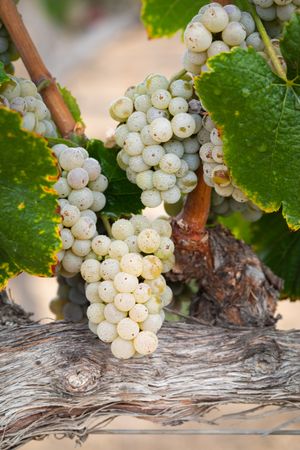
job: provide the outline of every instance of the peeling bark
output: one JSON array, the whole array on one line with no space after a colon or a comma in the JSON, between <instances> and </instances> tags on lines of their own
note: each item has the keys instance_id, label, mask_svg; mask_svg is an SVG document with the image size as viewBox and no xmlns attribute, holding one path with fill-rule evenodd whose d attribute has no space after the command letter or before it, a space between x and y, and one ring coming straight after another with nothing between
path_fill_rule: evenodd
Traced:
<instances>
[{"instance_id":1,"label":"peeling bark","mask_svg":"<svg viewBox=\"0 0 300 450\"><path fill-rule=\"evenodd\" d=\"M199 291L191 306L191 315L205 321L210 324L260 327L274 325L277 319L274 315L277 301L282 285L281 280L270 271L259 259L248 245L234 238L229 231L220 226L199 230L183 219L173 219L173 238L175 245L176 264L172 272L167 277L173 281L188 281L195 278L199 284Z\"/></svg>"},{"instance_id":2,"label":"peeling bark","mask_svg":"<svg viewBox=\"0 0 300 450\"><path fill-rule=\"evenodd\" d=\"M228 403L240 403L260 405L289 405L300 406L300 331L281 332L270 328L262 329L232 330L181 323L165 324L159 335L160 343L158 351L151 357L121 361L112 357L109 347L103 344L83 325L67 324L62 321L45 325L35 324L19 325L12 328L0 327L0 436L2 450L15 448L34 438L41 438L54 432L84 439L91 431L95 432L95 423L105 418L124 414L151 420L162 424L175 425L192 420L201 421L209 411L220 405Z\"/></svg>"}]
</instances>

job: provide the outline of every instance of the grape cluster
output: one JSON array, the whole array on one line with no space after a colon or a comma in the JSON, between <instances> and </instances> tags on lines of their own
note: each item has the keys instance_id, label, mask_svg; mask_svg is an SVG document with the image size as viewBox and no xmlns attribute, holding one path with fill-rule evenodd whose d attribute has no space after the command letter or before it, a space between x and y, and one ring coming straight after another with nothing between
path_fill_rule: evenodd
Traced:
<instances>
[{"instance_id":1,"label":"grape cluster","mask_svg":"<svg viewBox=\"0 0 300 450\"><path fill-rule=\"evenodd\" d=\"M128 179L139 186L142 190L141 201L147 207L157 207L163 201L169 204L174 204L180 199L181 195L191 192L197 184L197 177L195 173L201 162L198 155L199 147L197 136L201 128L201 117L189 110L189 102L194 96L193 85L190 76L170 82L163 75L153 74L135 87L129 88L124 95L113 102L110 108L111 117L121 123L115 131L115 138L117 145L122 148L117 157L118 163L122 169L126 171Z\"/></svg>"},{"instance_id":2,"label":"grape cluster","mask_svg":"<svg viewBox=\"0 0 300 450\"><path fill-rule=\"evenodd\" d=\"M2 86L0 90L0 104L18 112L22 115L22 127L29 131L33 131L45 137L57 137L57 130L55 125L51 118L50 112L37 91L37 88L31 80L10 76L10 81Z\"/></svg>"},{"instance_id":3,"label":"grape cluster","mask_svg":"<svg viewBox=\"0 0 300 450\"><path fill-rule=\"evenodd\" d=\"M225 217L237 212L241 213L244 219L250 222L254 222L258 220L262 217L263 213L256 205L249 201L242 203L237 201L233 198L224 197L219 195L214 191L212 194L211 205L211 211L213 215L225 216Z\"/></svg>"},{"instance_id":4,"label":"grape cluster","mask_svg":"<svg viewBox=\"0 0 300 450\"><path fill-rule=\"evenodd\" d=\"M169 271L174 263L174 244L170 238L172 230L168 221L161 219L156 219L152 223L142 215L135 215L130 220L122 219L117 220L112 226L112 239L105 235L96 235L92 241L92 249L97 258L84 261L81 266L81 275L86 282L86 297L91 303L87 310L90 328L103 342L111 344L111 350L114 356L120 359L127 359L134 356L147 355L155 351L158 343L156 334L163 323L164 315L162 308L172 302L172 291L167 285L162 273Z\"/></svg>"},{"instance_id":5,"label":"grape cluster","mask_svg":"<svg viewBox=\"0 0 300 450\"><path fill-rule=\"evenodd\" d=\"M279 33L278 32L282 27L282 23L290 20L292 15L295 11L300 5L300 0L253 0L254 6L255 4L256 11L259 16L263 21L271 24L272 31L276 25L278 30L276 36L271 37L277 37ZM269 27L267 25L267 32Z\"/></svg>"},{"instance_id":6,"label":"grape cluster","mask_svg":"<svg viewBox=\"0 0 300 450\"><path fill-rule=\"evenodd\" d=\"M259 34L256 30L255 23L250 13L242 11L235 5L231 4L223 6L218 3L212 3L203 6L187 26L184 33L184 41L187 48L183 58L183 66L189 72L195 75L208 70L206 63L207 59L222 52L228 52L231 48L236 47L246 48L251 46L258 52L264 50L264 44Z\"/></svg>"},{"instance_id":7,"label":"grape cluster","mask_svg":"<svg viewBox=\"0 0 300 450\"><path fill-rule=\"evenodd\" d=\"M235 184L231 177L229 169L225 163L223 151L223 142L216 126L209 115L204 110L200 101L197 101L199 108L204 116L202 122L203 126L200 139L202 145L199 152L202 163L204 180L207 185L214 188L214 193L212 205L213 212L220 215L226 215L239 210L247 220L252 221L257 220L261 217L262 213L246 196Z\"/></svg>"},{"instance_id":8,"label":"grape cluster","mask_svg":"<svg viewBox=\"0 0 300 450\"><path fill-rule=\"evenodd\" d=\"M9 35L6 29L2 23L0 20L0 61L4 64L6 72L13 73L14 69L11 63L11 62L16 60L19 56L15 46L11 40Z\"/></svg>"},{"instance_id":9,"label":"grape cluster","mask_svg":"<svg viewBox=\"0 0 300 450\"><path fill-rule=\"evenodd\" d=\"M58 160L58 163L61 170L61 176L53 187L59 196L60 213L62 218L62 223L60 232L62 243L62 250L57 256L61 264L57 267L61 274L68 277L71 277L80 272L81 266L84 260L97 257L92 250L92 240L97 234L96 226L97 220L96 212L102 211L106 203L106 199L103 193L106 189L108 185L108 180L101 172L101 167L98 161L90 157L87 151L82 147L70 148L63 144L57 144L51 148Z\"/></svg>"},{"instance_id":10,"label":"grape cluster","mask_svg":"<svg viewBox=\"0 0 300 450\"><path fill-rule=\"evenodd\" d=\"M75 276L70 278L66 278L60 275L57 277L58 285L57 296L50 303L49 308L55 315L57 320L64 320L70 322L80 322L86 320L86 311L89 303L85 295L85 282L79 273Z\"/></svg>"}]
</instances>

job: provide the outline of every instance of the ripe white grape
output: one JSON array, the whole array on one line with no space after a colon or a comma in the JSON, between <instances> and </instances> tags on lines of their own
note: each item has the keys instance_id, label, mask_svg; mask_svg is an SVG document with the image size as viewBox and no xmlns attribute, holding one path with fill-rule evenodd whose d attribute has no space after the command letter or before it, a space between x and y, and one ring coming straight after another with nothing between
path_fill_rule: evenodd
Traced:
<instances>
[{"instance_id":1,"label":"ripe white grape","mask_svg":"<svg viewBox=\"0 0 300 450\"><path fill-rule=\"evenodd\" d=\"M125 272L118 272L114 278L114 284L116 288L119 292L126 293L126 292L131 293L135 290L139 283L138 279L136 276L129 274Z\"/></svg>"},{"instance_id":2,"label":"ripe white grape","mask_svg":"<svg viewBox=\"0 0 300 450\"><path fill-rule=\"evenodd\" d=\"M148 310L146 306L142 304L136 304L130 309L129 313L129 317L134 321L138 323L138 322L142 322L146 320L148 316Z\"/></svg>"},{"instance_id":3,"label":"ripe white grape","mask_svg":"<svg viewBox=\"0 0 300 450\"><path fill-rule=\"evenodd\" d=\"M221 138L220 137L219 131L215 128L211 131L210 135L210 139L214 146L215 145L222 145L223 143Z\"/></svg>"},{"instance_id":4,"label":"ripe white grape","mask_svg":"<svg viewBox=\"0 0 300 450\"><path fill-rule=\"evenodd\" d=\"M144 145L142 141L139 133L135 132L129 132L127 136L124 141L124 149L129 156L136 156L141 154L144 148Z\"/></svg>"},{"instance_id":5,"label":"ripe white grape","mask_svg":"<svg viewBox=\"0 0 300 450\"><path fill-rule=\"evenodd\" d=\"M246 42L247 46L251 46L257 51L262 51L264 48L264 44L258 32L254 32L248 36L246 40Z\"/></svg>"},{"instance_id":6,"label":"ripe white grape","mask_svg":"<svg viewBox=\"0 0 300 450\"><path fill-rule=\"evenodd\" d=\"M198 152L200 147L199 143L196 137L190 137L183 140L184 149L185 153L190 154L194 154Z\"/></svg>"},{"instance_id":7,"label":"ripe white grape","mask_svg":"<svg viewBox=\"0 0 300 450\"><path fill-rule=\"evenodd\" d=\"M141 196L141 200L143 204L147 207L152 208L158 207L161 203L162 199L160 194L161 193L156 190L152 189L150 190L146 190L142 192Z\"/></svg>"},{"instance_id":8,"label":"ripe white grape","mask_svg":"<svg viewBox=\"0 0 300 450\"><path fill-rule=\"evenodd\" d=\"M173 241L170 238L166 237L161 237L159 248L156 251L155 255L159 257L161 259L167 259L173 254L175 249Z\"/></svg>"},{"instance_id":9,"label":"ripe white grape","mask_svg":"<svg viewBox=\"0 0 300 450\"><path fill-rule=\"evenodd\" d=\"M88 187L93 191L103 192L107 189L108 185L108 179L102 174L100 174L96 180L89 182Z\"/></svg>"},{"instance_id":10,"label":"ripe white grape","mask_svg":"<svg viewBox=\"0 0 300 450\"><path fill-rule=\"evenodd\" d=\"M101 265L99 261L92 259L88 259L83 262L80 269L81 275L83 279L89 283L99 281L101 277L101 273L100 271Z\"/></svg>"},{"instance_id":11,"label":"ripe white grape","mask_svg":"<svg viewBox=\"0 0 300 450\"><path fill-rule=\"evenodd\" d=\"M158 232L159 235L162 236L170 238L172 234L172 228L168 220L159 218L157 219L156 219L151 223L151 227Z\"/></svg>"},{"instance_id":12,"label":"ripe white grape","mask_svg":"<svg viewBox=\"0 0 300 450\"><path fill-rule=\"evenodd\" d=\"M79 209L75 206L74 205L66 204L67 205L63 206L61 211L62 221L63 225L67 227L71 227L78 221L80 217L80 213Z\"/></svg>"},{"instance_id":13,"label":"ripe white grape","mask_svg":"<svg viewBox=\"0 0 300 450\"><path fill-rule=\"evenodd\" d=\"M156 141L151 137L150 126L151 125L147 125L141 130L140 135L142 142L145 146L155 145L156 143Z\"/></svg>"},{"instance_id":14,"label":"ripe white grape","mask_svg":"<svg viewBox=\"0 0 300 450\"><path fill-rule=\"evenodd\" d=\"M212 36L209 30L206 29L204 25L198 22L193 22L188 25L184 33L184 41L188 49L195 52L202 52L208 49L212 41Z\"/></svg>"},{"instance_id":15,"label":"ripe white grape","mask_svg":"<svg viewBox=\"0 0 300 450\"><path fill-rule=\"evenodd\" d=\"M139 251L137 240L137 236L134 236L134 235L125 239L126 244L128 245L129 251L129 252L134 253L140 252Z\"/></svg>"},{"instance_id":16,"label":"ripe white grape","mask_svg":"<svg viewBox=\"0 0 300 450\"><path fill-rule=\"evenodd\" d=\"M229 52L230 50L230 48L225 42L216 40L215 42L214 40L207 51L207 56L210 57L217 55L220 53L225 52Z\"/></svg>"},{"instance_id":17,"label":"ripe white grape","mask_svg":"<svg viewBox=\"0 0 300 450\"><path fill-rule=\"evenodd\" d=\"M208 30L213 33L217 33L223 31L228 24L229 20L229 18L225 9L219 6L217 6L209 5L209 6L205 11L201 17L200 21L206 28Z\"/></svg>"},{"instance_id":18,"label":"ripe white grape","mask_svg":"<svg viewBox=\"0 0 300 450\"><path fill-rule=\"evenodd\" d=\"M199 168L200 164L200 158L198 154L186 154L183 156L183 160L187 163L188 167L189 170L194 171L195 171Z\"/></svg>"},{"instance_id":19,"label":"ripe white grape","mask_svg":"<svg viewBox=\"0 0 300 450\"><path fill-rule=\"evenodd\" d=\"M171 100L171 95L168 90L164 89L158 89L152 93L151 100L153 106L159 109L167 109Z\"/></svg>"},{"instance_id":20,"label":"ripe white grape","mask_svg":"<svg viewBox=\"0 0 300 450\"><path fill-rule=\"evenodd\" d=\"M123 318L117 325L117 330L118 334L122 339L129 340L136 338L139 332L139 327L137 323L131 319L129 318Z\"/></svg>"},{"instance_id":21,"label":"ripe white grape","mask_svg":"<svg viewBox=\"0 0 300 450\"><path fill-rule=\"evenodd\" d=\"M123 255L120 262L120 266L122 271L138 277L141 275L143 268L143 260L142 256L136 253L128 253Z\"/></svg>"},{"instance_id":22,"label":"ripe white grape","mask_svg":"<svg viewBox=\"0 0 300 450\"><path fill-rule=\"evenodd\" d=\"M97 330L98 324L94 324L93 322L89 321L88 322L88 326L90 330L92 333L97 335Z\"/></svg>"},{"instance_id":23,"label":"ripe white grape","mask_svg":"<svg viewBox=\"0 0 300 450\"><path fill-rule=\"evenodd\" d=\"M153 183L154 187L160 191L164 191L169 189L175 185L176 181L176 176L173 174L169 174L161 170L158 170L154 172L153 177Z\"/></svg>"},{"instance_id":24,"label":"ripe white grape","mask_svg":"<svg viewBox=\"0 0 300 450\"><path fill-rule=\"evenodd\" d=\"M126 243L122 240L113 240L110 245L108 251L109 256L114 259L120 259L125 255L129 253L129 249Z\"/></svg>"},{"instance_id":25,"label":"ripe white grape","mask_svg":"<svg viewBox=\"0 0 300 450\"><path fill-rule=\"evenodd\" d=\"M145 355L147 355L153 353L156 349L158 344L158 340L156 335L153 332L149 331L141 331L134 340L133 342L135 350L140 354Z\"/></svg>"},{"instance_id":26,"label":"ripe white grape","mask_svg":"<svg viewBox=\"0 0 300 450\"><path fill-rule=\"evenodd\" d=\"M109 303L105 306L104 311L104 316L107 321L113 324L118 324L122 319L126 317L126 313L117 309L115 305L113 303Z\"/></svg>"},{"instance_id":27,"label":"ripe white grape","mask_svg":"<svg viewBox=\"0 0 300 450\"><path fill-rule=\"evenodd\" d=\"M216 145L218 146L213 146L212 153L213 160L217 163L222 164L224 163L224 159L223 146L221 145Z\"/></svg>"},{"instance_id":28,"label":"ripe white grape","mask_svg":"<svg viewBox=\"0 0 300 450\"><path fill-rule=\"evenodd\" d=\"M149 95L144 94L135 98L134 102L134 106L136 110L136 111L140 111L146 113L147 113L148 109L152 107L151 99ZM121 144L120 146L122 146Z\"/></svg>"},{"instance_id":29,"label":"ripe white grape","mask_svg":"<svg viewBox=\"0 0 300 450\"><path fill-rule=\"evenodd\" d=\"M87 171L82 168L74 168L68 172L67 179L67 181L69 185L72 189L81 189L88 185L89 179L89 175Z\"/></svg>"},{"instance_id":30,"label":"ripe white grape","mask_svg":"<svg viewBox=\"0 0 300 450\"><path fill-rule=\"evenodd\" d=\"M162 191L161 193L161 197L163 201L169 204L174 204L178 202L180 200L181 196L181 192L179 188L176 185L171 188L165 191ZM176 175L178 176L178 172Z\"/></svg>"},{"instance_id":31,"label":"ripe white grape","mask_svg":"<svg viewBox=\"0 0 300 450\"><path fill-rule=\"evenodd\" d=\"M59 165L60 165L62 169L69 171L73 169L78 167L82 167L84 163L84 158L82 155L81 151L77 148L67 148L63 151L62 151L59 157Z\"/></svg>"},{"instance_id":32,"label":"ripe white grape","mask_svg":"<svg viewBox=\"0 0 300 450\"><path fill-rule=\"evenodd\" d=\"M143 158L140 154L139 156L131 156L129 159L129 167L133 172L138 173L143 172L150 169L150 166L145 163Z\"/></svg>"},{"instance_id":33,"label":"ripe white grape","mask_svg":"<svg viewBox=\"0 0 300 450\"><path fill-rule=\"evenodd\" d=\"M173 293L172 289L168 286L166 286L162 294L161 293L161 298L162 306L165 307L169 305L172 302L173 298Z\"/></svg>"},{"instance_id":34,"label":"ripe white grape","mask_svg":"<svg viewBox=\"0 0 300 450\"><path fill-rule=\"evenodd\" d=\"M171 99L168 106L169 112L174 116L177 114L181 113L185 113L188 112L188 103L185 98L179 97L173 97L175 98L171 98Z\"/></svg>"},{"instance_id":35,"label":"ripe white grape","mask_svg":"<svg viewBox=\"0 0 300 450\"><path fill-rule=\"evenodd\" d=\"M120 147L123 147L124 145L125 140L129 133L129 131L126 125L124 124L119 126L118 126L115 131L114 137L115 137L116 144Z\"/></svg>"},{"instance_id":36,"label":"ripe white grape","mask_svg":"<svg viewBox=\"0 0 300 450\"><path fill-rule=\"evenodd\" d=\"M102 192L92 191L93 198L93 202L90 207L91 210L97 212L101 211L105 206L106 204L106 198L104 194Z\"/></svg>"},{"instance_id":37,"label":"ripe white grape","mask_svg":"<svg viewBox=\"0 0 300 450\"><path fill-rule=\"evenodd\" d=\"M95 181L99 176L101 172L101 168L99 163L96 159L88 157L84 160L83 169L87 172L89 177L89 181Z\"/></svg>"},{"instance_id":38,"label":"ripe white grape","mask_svg":"<svg viewBox=\"0 0 300 450\"><path fill-rule=\"evenodd\" d=\"M104 311L105 305L102 303L92 303L87 309L87 313L86 313L89 320L93 323L98 324L104 320Z\"/></svg>"},{"instance_id":39,"label":"ripe white grape","mask_svg":"<svg viewBox=\"0 0 300 450\"><path fill-rule=\"evenodd\" d=\"M146 80L146 89L148 90L149 94L152 94L159 89L163 89L167 90L169 86L169 81L163 76L158 74L154 74L149 76Z\"/></svg>"},{"instance_id":40,"label":"ripe white grape","mask_svg":"<svg viewBox=\"0 0 300 450\"><path fill-rule=\"evenodd\" d=\"M60 198L64 198L68 197L71 191L71 189L67 181L64 177L60 177L53 187L55 191L56 191Z\"/></svg>"},{"instance_id":41,"label":"ripe white grape","mask_svg":"<svg viewBox=\"0 0 300 450\"><path fill-rule=\"evenodd\" d=\"M185 150L184 147L183 143L175 139L172 139L163 145L164 150L165 148L166 153L169 153L174 154L180 158L183 156Z\"/></svg>"},{"instance_id":42,"label":"ripe white grape","mask_svg":"<svg viewBox=\"0 0 300 450\"><path fill-rule=\"evenodd\" d=\"M114 339L111 345L111 349L112 353L116 358L121 359L128 359L132 357L135 353L135 348L132 342L132 341L125 340L119 337L115 338L117 339Z\"/></svg>"},{"instance_id":43,"label":"ripe white grape","mask_svg":"<svg viewBox=\"0 0 300 450\"><path fill-rule=\"evenodd\" d=\"M73 235L69 229L65 228L60 232L60 234L62 242L62 247L65 251L66 250L72 247L74 240L74 239Z\"/></svg>"},{"instance_id":44,"label":"ripe white grape","mask_svg":"<svg viewBox=\"0 0 300 450\"><path fill-rule=\"evenodd\" d=\"M170 86L170 91L173 97L181 97L187 100L189 100L193 95L193 87L191 83L187 81L180 79L173 81Z\"/></svg>"},{"instance_id":45,"label":"ripe white grape","mask_svg":"<svg viewBox=\"0 0 300 450\"><path fill-rule=\"evenodd\" d=\"M113 118L118 121L122 122L125 120L132 114L133 110L133 101L129 98L124 96L119 98L111 104L110 108L110 112Z\"/></svg>"},{"instance_id":46,"label":"ripe white grape","mask_svg":"<svg viewBox=\"0 0 300 450\"><path fill-rule=\"evenodd\" d=\"M117 295L117 291L114 286L113 281L110 280L106 280L101 282L98 284L98 294L101 300L106 303L111 303L113 302L116 295Z\"/></svg>"},{"instance_id":47,"label":"ripe white grape","mask_svg":"<svg viewBox=\"0 0 300 450\"><path fill-rule=\"evenodd\" d=\"M241 12L241 17L239 21L244 27L248 36L249 35L255 31L255 23L250 13L246 12L242 11L244 12Z\"/></svg>"},{"instance_id":48,"label":"ripe white grape","mask_svg":"<svg viewBox=\"0 0 300 450\"><path fill-rule=\"evenodd\" d=\"M150 286L152 293L156 296L160 296L164 290L166 286L166 282L165 278L161 275L157 278L152 280L145 280L145 284L146 283Z\"/></svg>"},{"instance_id":49,"label":"ripe white grape","mask_svg":"<svg viewBox=\"0 0 300 450\"><path fill-rule=\"evenodd\" d=\"M118 260L108 258L101 263L101 277L105 280L114 280L115 276L120 272L120 266Z\"/></svg>"},{"instance_id":50,"label":"ripe white grape","mask_svg":"<svg viewBox=\"0 0 300 450\"><path fill-rule=\"evenodd\" d=\"M232 21L239 22L241 18L241 14L242 15L240 10L236 5L232 4L229 4L224 6L224 10L225 10L229 18L229 21Z\"/></svg>"},{"instance_id":51,"label":"ripe white grape","mask_svg":"<svg viewBox=\"0 0 300 450\"><path fill-rule=\"evenodd\" d=\"M99 235L95 237L94 237L92 241L92 248L95 253L99 256L104 256L108 254L108 250L111 243L111 242L110 238L104 235Z\"/></svg>"},{"instance_id":52,"label":"ripe white grape","mask_svg":"<svg viewBox=\"0 0 300 450\"><path fill-rule=\"evenodd\" d=\"M161 240L159 233L155 230L151 228L150 228L142 230L139 234L137 242L140 249L143 253L153 253L159 248Z\"/></svg>"},{"instance_id":53,"label":"ripe white grape","mask_svg":"<svg viewBox=\"0 0 300 450\"><path fill-rule=\"evenodd\" d=\"M134 111L128 118L126 124L131 133L132 132L140 132L147 124L147 118L145 113L140 111Z\"/></svg>"},{"instance_id":54,"label":"ripe white grape","mask_svg":"<svg viewBox=\"0 0 300 450\"><path fill-rule=\"evenodd\" d=\"M159 166L161 170L169 174L171 174L175 173L180 169L181 165L180 158L174 154L170 153L163 155L159 162Z\"/></svg>"},{"instance_id":55,"label":"ripe white grape","mask_svg":"<svg viewBox=\"0 0 300 450\"><path fill-rule=\"evenodd\" d=\"M130 310L134 307L135 303L135 298L133 294L131 293L117 293L114 298L114 304L119 311L126 312Z\"/></svg>"},{"instance_id":56,"label":"ripe white grape","mask_svg":"<svg viewBox=\"0 0 300 450\"><path fill-rule=\"evenodd\" d=\"M232 193L232 198L238 202L243 203L248 201L248 199L244 193L240 190L236 188L235 188Z\"/></svg>"},{"instance_id":57,"label":"ripe white grape","mask_svg":"<svg viewBox=\"0 0 300 450\"><path fill-rule=\"evenodd\" d=\"M96 230L96 226L93 220L89 217L80 217L78 221L73 225L71 229L73 236L77 239L91 239L95 234Z\"/></svg>"},{"instance_id":58,"label":"ripe white grape","mask_svg":"<svg viewBox=\"0 0 300 450\"><path fill-rule=\"evenodd\" d=\"M134 227L131 222L132 221L124 219L120 219L113 223L112 228L112 235L115 239L119 240L123 240L135 233L134 232Z\"/></svg>"},{"instance_id":59,"label":"ripe white grape","mask_svg":"<svg viewBox=\"0 0 300 450\"><path fill-rule=\"evenodd\" d=\"M77 240L77 239L73 242L72 246L72 250L75 255L83 257L87 255L88 255L91 250L91 241L89 240Z\"/></svg>"},{"instance_id":60,"label":"ripe white grape","mask_svg":"<svg viewBox=\"0 0 300 450\"><path fill-rule=\"evenodd\" d=\"M133 293L134 296L137 303L145 303L148 301L152 294L151 289L149 285L145 283L139 283L139 284Z\"/></svg>"},{"instance_id":61,"label":"ripe white grape","mask_svg":"<svg viewBox=\"0 0 300 450\"><path fill-rule=\"evenodd\" d=\"M148 171L141 172L137 174L136 179L136 183L138 187L143 190L149 190L153 189L153 171L151 170L146 170Z\"/></svg>"},{"instance_id":62,"label":"ripe white grape","mask_svg":"<svg viewBox=\"0 0 300 450\"><path fill-rule=\"evenodd\" d=\"M158 165L162 157L164 156L165 152L164 147L160 146L162 145L155 144L155 145L146 146L143 150L142 155L143 159L146 164L150 166L154 166Z\"/></svg>"},{"instance_id":63,"label":"ripe white grape","mask_svg":"<svg viewBox=\"0 0 300 450\"><path fill-rule=\"evenodd\" d=\"M62 265L64 269L68 272L73 273L78 273L80 270L82 262L82 258L77 256L70 250L69 250L67 251L66 251L62 260Z\"/></svg>"},{"instance_id":64,"label":"ripe white grape","mask_svg":"<svg viewBox=\"0 0 300 450\"><path fill-rule=\"evenodd\" d=\"M162 263L160 259L153 255L148 255L143 258L143 269L142 274L141 274L144 279L148 279L151 280L157 278L162 272L162 267L163 269Z\"/></svg>"},{"instance_id":65,"label":"ripe white grape","mask_svg":"<svg viewBox=\"0 0 300 450\"><path fill-rule=\"evenodd\" d=\"M193 190L196 186L198 181L197 177L195 173L191 171L187 171L189 172L184 176L180 178L177 180L177 184L182 193L187 194Z\"/></svg>"},{"instance_id":66,"label":"ripe white grape","mask_svg":"<svg viewBox=\"0 0 300 450\"><path fill-rule=\"evenodd\" d=\"M80 214L81 217L89 217L96 225L97 221L97 217L94 211L93 211L89 209L86 210L80 212Z\"/></svg>"},{"instance_id":67,"label":"ripe white grape","mask_svg":"<svg viewBox=\"0 0 300 450\"><path fill-rule=\"evenodd\" d=\"M89 188L85 187L85 188L77 190L73 190L69 193L68 198L69 201L71 205L77 206L80 211L85 210L90 208L94 201L93 193L92 192Z\"/></svg>"},{"instance_id":68,"label":"ripe white grape","mask_svg":"<svg viewBox=\"0 0 300 450\"><path fill-rule=\"evenodd\" d=\"M156 119L160 118L164 118L168 119L169 115L167 111L165 110L158 109L154 107L152 107L147 111L146 115L148 123L150 124ZM150 135L151 137L151 132Z\"/></svg>"},{"instance_id":69,"label":"ripe white grape","mask_svg":"<svg viewBox=\"0 0 300 450\"><path fill-rule=\"evenodd\" d=\"M160 315L161 314L149 314L147 318L140 324L142 330L145 331L149 331L156 334L160 329L162 325L163 321Z\"/></svg>"},{"instance_id":70,"label":"ripe white grape","mask_svg":"<svg viewBox=\"0 0 300 450\"><path fill-rule=\"evenodd\" d=\"M185 53L182 60L182 62L183 68L188 72L190 72L194 74L194 75L198 75L201 73L202 67L201 65L197 65L192 63L189 59L188 53L186 51Z\"/></svg>"},{"instance_id":71,"label":"ripe white grape","mask_svg":"<svg viewBox=\"0 0 300 450\"><path fill-rule=\"evenodd\" d=\"M229 22L225 29L223 30L222 34L222 38L225 43L230 46L235 46L239 45L244 41L246 37L246 33L245 29L241 23L237 22Z\"/></svg>"},{"instance_id":72,"label":"ripe white grape","mask_svg":"<svg viewBox=\"0 0 300 450\"><path fill-rule=\"evenodd\" d=\"M166 142L170 140L173 134L173 132L171 124L169 120L165 118L157 118L152 121L150 125L150 134L153 139L157 142L159 143L164 142Z\"/></svg>"},{"instance_id":73,"label":"ripe white grape","mask_svg":"<svg viewBox=\"0 0 300 450\"><path fill-rule=\"evenodd\" d=\"M101 302L100 296L99 295L98 290L100 283L98 282L94 282L86 285L85 292L86 298L92 303L97 303Z\"/></svg>"},{"instance_id":74,"label":"ripe white grape","mask_svg":"<svg viewBox=\"0 0 300 450\"><path fill-rule=\"evenodd\" d=\"M195 131L196 126L194 118L189 114L185 113L180 113L173 117L173 118L171 122L172 129L175 135L180 138L187 138L191 136Z\"/></svg>"},{"instance_id":75,"label":"ripe white grape","mask_svg":"<svg viewBox=\"0 0 300 450\"><path fill-rule=\"evenodd\" d=\"M150 222L148 218L142 215L136 214L138 215L133 215L130 220L130 223L133 225L134 229L134 233L136 234L140 233L143 229L151 227L150 226Z\"/></svg>"},{"instance_id":76,"label":"ripe white grape","mask_svg":"<svg viewBox=\"0 0 300 450\"><path fill-rule=\"evenodd\" d=\"M106 343L110 343L114 341L118 336L117 329L116 325L109 322L105 320L103 320L97 327L97 334L100 340Z\"/></svg>"}]
</instances>

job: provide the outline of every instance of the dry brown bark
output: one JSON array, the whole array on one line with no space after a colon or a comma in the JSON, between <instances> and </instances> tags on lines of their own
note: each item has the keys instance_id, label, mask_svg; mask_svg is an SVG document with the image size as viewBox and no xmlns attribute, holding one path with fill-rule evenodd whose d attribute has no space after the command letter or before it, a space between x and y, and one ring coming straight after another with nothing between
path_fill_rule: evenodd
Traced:
<instances>
[{"instance_id":1,"label":"dry brown bark","mask_svg":"<svg viewBox=\"0 0 300 450\"><path fill-rule=\"evenodd\" d=\"M175 245L176 264L172 272L167 277L174 281L185 281L196 279L199 285L199 291L191 304L191 314L210 324L260 327L274 325L276 321L275 313L277 300L282 286L281 280L270 271L259 259L249 246L233 237L229 231L220 226L198 230L183 218L173 219L173 238Z\"/></svg>"},{"instance_id":2,"label":"dry brown bark","mask_svg":"<svg viewBox=\"0 0 300 450\"><path fill-rule=\"evenodd\" d=\"M124 414L146 419L166 425L176 425L188 421L201 421L209 411L218 406L229 403L264 405L289 405L300 406L300 331L275 331L272 327L263 329L245 329L233 330L181 323L165 324L159 335L160 344L157 352L151 357L121 361L112 357L109 347L101 342L83 325L60 322L43 325L35 323L15 324L11 320L11 326L0 326L0 438L2 450L16 448L34 438L41 438L54 433L60 433L85 439L98 420Z\"/></svg>"}]
</instances>

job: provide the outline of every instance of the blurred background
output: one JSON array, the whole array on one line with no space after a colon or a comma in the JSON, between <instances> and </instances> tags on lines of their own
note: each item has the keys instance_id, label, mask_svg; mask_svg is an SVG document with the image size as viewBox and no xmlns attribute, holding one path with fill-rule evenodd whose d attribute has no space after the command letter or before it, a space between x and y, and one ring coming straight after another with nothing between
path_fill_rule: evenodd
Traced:
<instances>
[{"instance_id":1,"label":"blurred background","mask_svg":"<svg viewBox=\"0 0 300 450\"><path fill-rule=\"evenodd\" d=\"M63 86L67 86L78 100L87 128L87 136L104 139L110 135L116 124L109 116L108 109L111 101L122 94L128 87L142 81L150 72L159 72L169 77L180 69L183 50L179 34L171 39L155 40L148 40L146 33L139 20L140 0L20 0L19 7L25 23L41 55L50 71ZM247 450L281 450L284 445L292 450L300 447L299 438L290 436L255 437L213 436L186 436L100 435L90 437L84 444L85 450L94 450L100 446L113 450L121 450L132 446L141 447L145 450L165 450L170 448L174 450L202 448L206 450L236 450L240 449ZM57 286L55 279L40 279L22 274L8 285L14 300L24 306L26 310L34 312L34 318L42 321L53 320L53 316L48 307L49 301L55 297ZM278 311L284 318L278 323L281 329L299 328L300 303L280 302ZM67 439L57 441L52 437L42 441L29 443L23 448L27 450L48 450L62 446L67 450L75 447L75 442ZM140 430L157 428L155 424L132 418L120 417L110 424L109 428L136 429ZM276 425L276 421L267 419L246 424L249 428L269 428ZM16 73L20 76L28 76L21 62L16 62ZM194 423L183 426L185 430L200 429L204 427ZM246 425L226 422L221 424L223 428Z\"/></svg>"}]
</instances>

